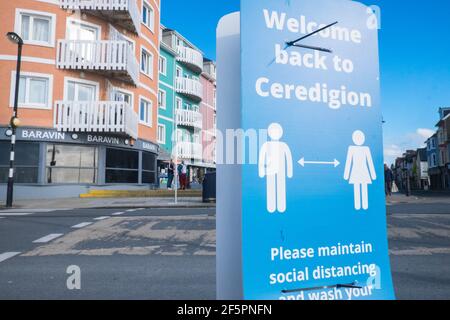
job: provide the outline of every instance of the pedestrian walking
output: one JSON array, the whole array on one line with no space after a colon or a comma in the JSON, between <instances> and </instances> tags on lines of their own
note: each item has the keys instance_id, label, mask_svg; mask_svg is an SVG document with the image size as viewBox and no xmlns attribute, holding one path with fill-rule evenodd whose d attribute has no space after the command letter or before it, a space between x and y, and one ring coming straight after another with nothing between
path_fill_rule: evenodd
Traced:
<instances>
[{"instance_id":1,"label":"pedestrian walking","mask_svg":"<svg viewBox=\"0 0 450 320\"><path fill-rule=\"evenodd\" d=\"M183 160L182 162L178 167L179 180L180 184L180 189L182 190L186 190L187 184L187 166Z\"/></svg>"},{"instance_id":2,"label":"pedestrian walking","mask_svg":"<svg viewBox=\"0 0 450 320\"><path fill-rule=\"evenodd\" d=\"M392 196L392 189L394 177L392 170L389 168L387 164L386 163L384 168L385 184L385 190L386 196Z\"/></svg>"},{"instance_id":3,"label":"pedestrian walking","mask_svg":"<svg viewBox=\"0 0 450 320\"><path fill-rule=\"evenodd\" d=\"M174 178L175 169L175 165L173 161L174 160L171 160L168 167L168 177L167 188L170 190L172 190L172 185Z\"/></svg>"}]
</instances>

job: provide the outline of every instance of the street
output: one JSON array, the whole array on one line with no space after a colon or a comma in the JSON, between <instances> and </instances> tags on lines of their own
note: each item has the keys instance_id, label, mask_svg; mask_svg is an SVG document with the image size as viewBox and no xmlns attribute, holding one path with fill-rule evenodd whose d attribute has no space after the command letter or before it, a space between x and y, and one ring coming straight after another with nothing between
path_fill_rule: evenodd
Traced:
<instances>
[{"instance_id":1,"label":"street","mask_svg":"<svg viewBox=\"0 0 450 320\"><path fill-rule=\"evenodd\" d=\"M215 299L215 221L211 209L130 209L130 211L113 209L86 209L84 210L64 211L6 216L0 212L0 246L0 299ZM65 271L71 264L81 268L81 290L67 290L66 279L70 276ZM2 261L6 252L21 252L21 254ZM43 238L42 243L32 242Z\"/></svg>"},{"instance_id":2,"label":"street","mask_svg":"<svg viewBox=\"0 0 450 320\"><path fill-rule=\"evenodd\" d=\"M0 299L215 299L215 217L213 208L196 208L150 209L138 208L85 209L56 211L19 212L0 211ZM400 199L388 202L388 222L392 271L398 299L450 299L450 198L421 199L404 201ZM66 273L68 266L78 266L81 271L81 290L68 290L66 283L70 274Z\"/></svg>"}]
</instances>

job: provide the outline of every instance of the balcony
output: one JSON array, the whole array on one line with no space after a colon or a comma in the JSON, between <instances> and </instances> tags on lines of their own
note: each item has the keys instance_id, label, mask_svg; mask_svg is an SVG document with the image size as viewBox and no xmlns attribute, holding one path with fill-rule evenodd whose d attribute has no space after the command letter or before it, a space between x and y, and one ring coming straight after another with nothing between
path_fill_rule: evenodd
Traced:
<instances>
[{"instance_id":1,"label":"balcony","mask_svg":"<svg viewBox=\"0 0 450 320\"><path fill-rule=\"evenodd\" d=\"M177 51L178 55L176 59L186 65L195 72L199 74L202 73L203 69L203 56L199 51L192 49L188 47L181 46L177 46Z\"/></svg>"},{"instance_id":2,"label":"balcony","mask_svg":"<svg viewBox=\"0 0 450 320\"><path fill-rule=\"evenodd\" d=\"M201 130L203 125L203 119L202 114L196 111L190 110L178 109L176 112L177 121L177 125L191 127Z\"/></svg>"},{"instance_id":3,"label":"balcony","mask_svg":"<svg viewBox=\"0 0 450 320\"><path fill-rule=\"evenodd\" d=\"M198 160L202 160L202 155L203 149L202 145L198 143L184 142L178 142L176 145L176 149L173 150L174 153L177 152L177 154L173 154L173 156L177 156L179 159L183 159L192 160L190 159Z\"/></svg>"},{"instance_id":4,"label":"balcony","mask_svg":"<svg viewBox=\"0 0 450 320\"><path fill-rule=\"evenodd\" d=\"M195 101L199 102L202 100L203 92L203 87L200 81L192 79L180 77L176 77L176 91L179 93L183 94L189 98Z\"/></svg>"},{"instance_id":5,"label":"balcony","mask_svg":"<svg viewBox=\"0 0 450 320\"><path fill-rule=\"evenodd\" d=\"M135 85L139 85L139 65L131 46L125 41L118 41L104 40L96 41L74 40L59 40L57 51L57 67L61 69L80 70L90 71L99 73L105 76L124 81Z\"/></svg>"},{"instance_id":6,"label":"balcony","mask_svg":"<svg viewBox=\"0 0 450 320\"><path fill-rule=\"evenodd\" d=\"M111 133L122 134L137 139L138 135L138 115L126 102L104 101L89 101L85 102L63 101L57 101L54 113L54 128L62 132L84 132Z\"/></svg>"},{"instance_id":7,"label":"balcony","mask_svg":"<svg viewBox=\"0 0 450 320\"><path fill-rule=\"evenodd\" d=\"M86 11L91 14L99 17L111 23L122 27L136 34L139 34L141 17L136 0L59 0L61 8L65 9Z\"/></svg>"},{"instance_id":8,"label":"balcony","mask_svg":"<svg viewBox=\"0 0 450 320\"><path fill-rule=\"evenodd\" d=\"M215 80L216 80L216 68L214 64L212 63L208 63L204 65L203 72L212 79Z\"/></svg>"}]
</instances>

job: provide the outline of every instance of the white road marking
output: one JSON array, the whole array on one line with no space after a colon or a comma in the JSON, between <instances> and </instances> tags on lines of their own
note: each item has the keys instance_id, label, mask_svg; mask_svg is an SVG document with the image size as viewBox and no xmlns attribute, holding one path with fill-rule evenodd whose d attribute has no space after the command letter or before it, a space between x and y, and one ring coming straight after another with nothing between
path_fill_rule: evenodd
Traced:
<instances>
[{"instance_id":1,"label":"white road marking","mask_svg":"<svg viewBox=\"0 0 450 320\"><path fill-rule=\"evenodd\" d=\"M34 213L30 213L28 212L29 213L13 212L15 213L10 212L6 212L4 213L0 212L0 216L6 217L7 216L25 216L33 214Z\"/></svg>"},{"instance_id":2,"label":"white road marking","mask_svg":"<svg viewBox=\"0 0 450 320\"><path fill-rule=\"evenodd\" d=\"M34 241L32 242L35 243L46 243L51 241L57 238L62 236L64 234L50 234L46 236L41 238Z\"/></svg>"},{"instance_id":3,"label":"white road marking","mask_svg":"<svg viewBox=\"0 0 450 320\"><path fill-rule=\"evenodd\" d=\"M15 256L21 254L21 252L6 252L1 254L0 255L0 262L2 262Z\"/></svg>"},{"instance_id":4,"label":"white road marking","mask_svg":"<svg viewBox=\"0 0 450 320\"><path fill-rule=\"evenodd\" d=\"M113 213L112 216L117 216L122 215L126 212L116 212L118 213Z\"/></svg>"},{"instance_id":5,"label":"white road marking","mask_svg":"<svg viewBox=\"0 0 450 320\"><path fill-rule=\"evenodd\" d=\"M81 223L73 226L70 228L79 229L83 228L92 224L92 222L83 222L85 223Z\"/></svg>"},{"instance_id":6,"label":"white road marking","mask_svg":"<svg viewBox=\"0 0 450 320\"><path fill-rule=\"evenodd\" d=\"M104 216L100 217L94 218L94 220L101 221L101 220L105 220L111 218L108 216Z\"/></svg>"},{"instance_id":7,"label":"white road marking","mask_svg":"<svg viewBox=\"0 0 450 320\"><path fill-rule=\"evenodd\" d=\"M126 210L126 212L134 212L138 210L136 209L128 209L130 210Z\"/></svg>"}]
</instances>

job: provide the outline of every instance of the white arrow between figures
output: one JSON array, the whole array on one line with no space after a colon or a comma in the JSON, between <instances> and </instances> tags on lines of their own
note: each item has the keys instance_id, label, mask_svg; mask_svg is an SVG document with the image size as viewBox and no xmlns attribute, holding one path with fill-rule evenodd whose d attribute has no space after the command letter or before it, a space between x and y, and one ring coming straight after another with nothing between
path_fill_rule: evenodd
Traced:
<instances>
[{"instance_id":1,"label":"white arrow between figures","mask_svg":"<svg viewBox=\"0 0 450 320\"><path fill-rule=\"evenodd\" d=\"M335 168L339 166L340 164L340 163L336 158L333 162L317 161L305 161L305 158L301 158L298 162L302 167L305 167L306 164L326 165L334 165Z\"/></svg>"}]
</instances>

